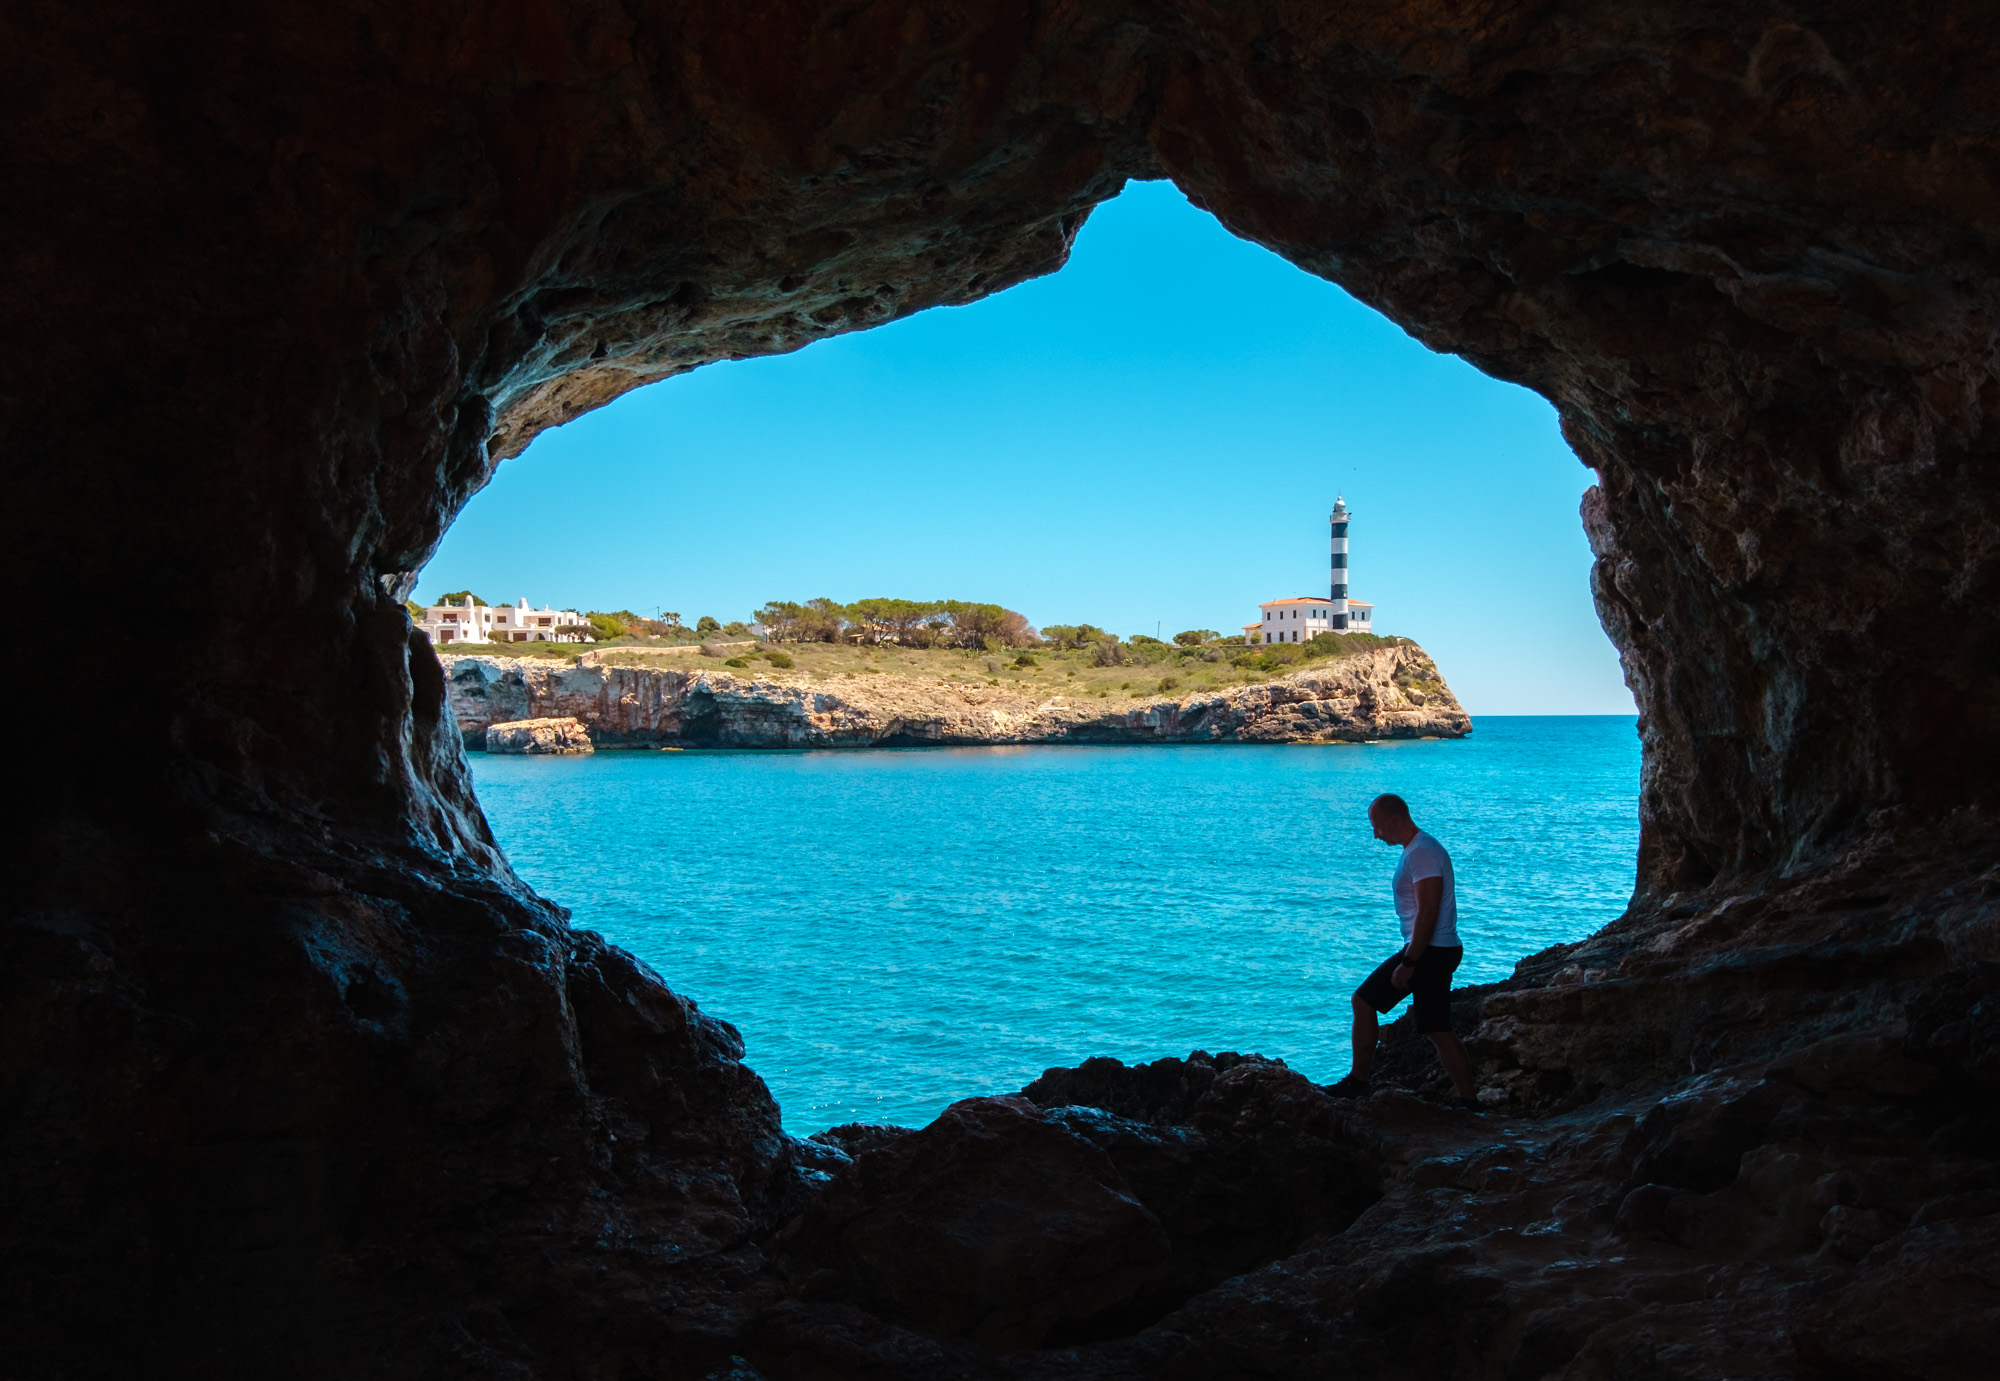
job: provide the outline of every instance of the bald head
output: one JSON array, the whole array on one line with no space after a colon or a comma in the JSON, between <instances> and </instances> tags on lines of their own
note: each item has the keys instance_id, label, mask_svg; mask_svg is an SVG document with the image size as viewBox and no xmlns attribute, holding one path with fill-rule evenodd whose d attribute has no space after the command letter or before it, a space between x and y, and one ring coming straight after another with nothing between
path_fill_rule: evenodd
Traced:
<instances>
[{"instance_id":1,"label":"bald head","mask_svg":"<svg viewBox=\"0 0 2000 1381\"><path fill-rule=\"evenodd\" d=\"M1367 812L1376 838L1392 844L1403 845L1418 832L1413 822L1408 804L1402 797L1392 794L1383 794L1374 799Z\"/></svg>"}]
</instances>

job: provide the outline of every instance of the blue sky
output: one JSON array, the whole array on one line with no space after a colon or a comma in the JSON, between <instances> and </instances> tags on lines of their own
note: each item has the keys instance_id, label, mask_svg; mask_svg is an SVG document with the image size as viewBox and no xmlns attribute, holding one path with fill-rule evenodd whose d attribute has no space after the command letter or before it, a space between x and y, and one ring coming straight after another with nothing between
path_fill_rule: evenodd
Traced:
<instances>
[{"instance_id":1,"label":"blue sky","mask_svg":"<svg viewBox=\"0 0 2000 1381\"><path fill-rule=\"evenodd\" d=\"M737 618L769 599L954 598L1000 602L1041 623L1092 622L1125 634L1206 627L1235 633L1268 598L1326 591L1328 508L1340 492L1353 510L1353 596L1375 602L1377 629L1421 641L1472 714L1632 713L1632 702L1591 604L1578 500L1593 479L1561 439L1553 409L1539 397L1428 350L1341 290L1230 234L1167 183L1135 184L1090 217L1066 269L967 307L940 309L784 356L719 364L638 391L538 439L472 500L421 577L420 598L469 587L487 600Z\"/></svg>"}]
</instances>

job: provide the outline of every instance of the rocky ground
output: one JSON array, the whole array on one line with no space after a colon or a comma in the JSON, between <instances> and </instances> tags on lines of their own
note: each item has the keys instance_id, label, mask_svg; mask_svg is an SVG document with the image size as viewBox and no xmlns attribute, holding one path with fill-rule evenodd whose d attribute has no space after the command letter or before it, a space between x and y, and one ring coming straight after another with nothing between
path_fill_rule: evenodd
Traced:
<instances>
[{"instance_id":1,"label":"rocky ground","mask_svg":"<svg viewBox=\"0 0 2000 1381\"><path fill-rule=\"evenodd\" d=\"M1454 1015L1474 1055L1485 1110L1452 1109L1430 1048L1405 1017L1387 1029L1371 1096L1339 1100L1280 1063L1234 1053L1052 1070L1017 1094L968 1099L923 1128L841 1126L780 1153L796 1186L776 1213L744 1224L728 1334L705 1335L713 1378L924 1377L1202 1378L1459 1377L1499 1381L1801 1377L1840 1381L1985 1378L2000 1337L2000 968L1993 961L2000 868L1940 906L1901 900L1912 871L1879 854L1768 895L1691 901L1680 916L1632 916L1588 940L1530 957L1508 982L1457 993Z\"/></svg>"},{"instance_id":2,"label":"rocky ground","mask_svg":"<svg viewBox=\"0 0 2000 1381\"><path fill-rule=\"evenodd\" d=\"M768 1240L786 1294L746 1334L746 1361L798 1376L783 1348L855 1333L830 1300L895 1324L853 1345L871 1374L1090 1377L1565 1377L1975 1378L1989 1375L2000 1328L2000 979L1990 959L1999 869L1949 912L1862 902L1821 880L1778 899L1699 906L1675 926L1627 924L1525 961L1511 982L1457 995L1487 1104L1480 1115L1448 1109L1429 1048L1406 1018L1391 1027L1371 1098L1337 1101L1283 1065L1233 1054L1051 1071L1014 1098L972 1100L922 1130L838 1128L818 1140L854 1153L802 1215ZM1845 909L1840 933L1800 946L1766 928L1789 906L1806 925ZM1766 942L1747 954L1718 940L1755 927Z\"/></svg>"},{"instance_id":3,"label":"rocky ground","mask_svg":"<svg viewBox=\"0 0 2000 1381\"><path fill-rule=\"evenodd\" d=\"M842 747L1042 743L1194 742L1332 742L1464 736L1472 727L1430 657L1412 643L1366 649L1262 684L1099 700L1025 687L896 674L818 676L775 668L733 671L713 665L642 667L604 664L586 655L571 663L489 656L443 656L451 707L469 746L482 746L488 725L549 717L575 717L599 746Z\"/></svg>"},{"instance_id":4,"label":"rocky ground","mask_svg":"<svg viewBox=\"0 0 2000 1381\"><path fill-rule=\"evenodd\" d=\"M1801 1376L1829 1381L1985 1378L2000 1340L2000 982L1963 950L1989 944L1999 873L1951 915L1856 909L1850 934L1820 945L1766 947L1761 963L1702 939L1737 906L1708 906L1671 931L1603 935L1530 958L1509 982L1457 994L1486 1102L1480 1114L1447 1107L1433 1057L1406 1017L1389 1028L1371 1096L1339 1100L1278 1061L1202 1052L1131 1067L1106 1058L1048 1072L1017 1094L968 1098L922 1129L853 1125L770 1145L776 1191L713 1248L731 1273L663 1320L684 1375L733 1380L833 1377L1180 1378L1465 1377L1508 1381ZM1563 1082L1521 1077L1554 1042L1564 1045ZM1834 898L1823 885L1791 900L1825 907ZM1856 968L1877 973L1856 1013Z\"/></svg>"}]
</instances>

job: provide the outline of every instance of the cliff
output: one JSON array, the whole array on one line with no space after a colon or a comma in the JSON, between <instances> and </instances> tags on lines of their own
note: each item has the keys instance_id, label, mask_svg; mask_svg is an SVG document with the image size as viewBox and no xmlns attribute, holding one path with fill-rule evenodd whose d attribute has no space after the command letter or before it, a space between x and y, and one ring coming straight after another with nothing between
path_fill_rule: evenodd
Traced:
<instances>
[{"instance_id":1,"label":"cliff","mask_svg":"<svg viewBox=\"0 0 2000 1381\"><path fill-rule=\"evenodd\" d=\"M1026 693L1014 687L885 674L816 677L776 670L738 673L706 667L604 666L586 653L573 664L481 655L443 658L451 707L469 746L483 746L488 726L510 721L573 716L599 745L794 748L1042 743L1333 742L1464 736L1472 726L1430 658L1413 644L1376 647L1260 684L1106 700Z\"/></svg>"}]
</instances>

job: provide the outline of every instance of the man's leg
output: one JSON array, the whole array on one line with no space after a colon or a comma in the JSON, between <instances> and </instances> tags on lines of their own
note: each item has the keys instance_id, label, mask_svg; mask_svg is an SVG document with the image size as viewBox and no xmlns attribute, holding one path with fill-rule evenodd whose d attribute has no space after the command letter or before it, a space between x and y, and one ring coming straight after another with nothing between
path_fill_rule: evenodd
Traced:
<instances>
[{"instance_id":1,"label":"man's leg","mask_svg":"<svg viewBox=\"0 0 2000 1381\"><path fill-rule=\"evenodd\" d=\"M1441 1062L1449 1075L1459 1098L1476 1101L1476 1087L1472 1079L1468 1056L1455 1034L1448 1030L1428 1033L1436 1048Z\"/></svg>"},{"instance_id":2,"label":"man's leg","mask_svg":"<svg viewBox=\"0 0 2000 1381\"><path fill-rule=\"evenodd\" d=\"M1349 1078L1365 1085L1368 1080L1378 1039L1379 1025L1375 1010L1358 992L1352 999L1353 1014L1352 1035L1352 1066Z\"/></svg>"},{"instance_id":3,"label":"man's leg","mask_svg":"<svg viewBox=\"0 0 2000 1381\"><path fill-rule=\"evenodd\" d=\"M1393 1009L1405 994L1394 986L1391 975L1400 955L1392 957L1377 968L1352 995L1352 1067L1350 1073L1328 1090L1338 1097L1366 1097L1378 1036L1378 1012Z\"/></svg>"}]
</instances>

